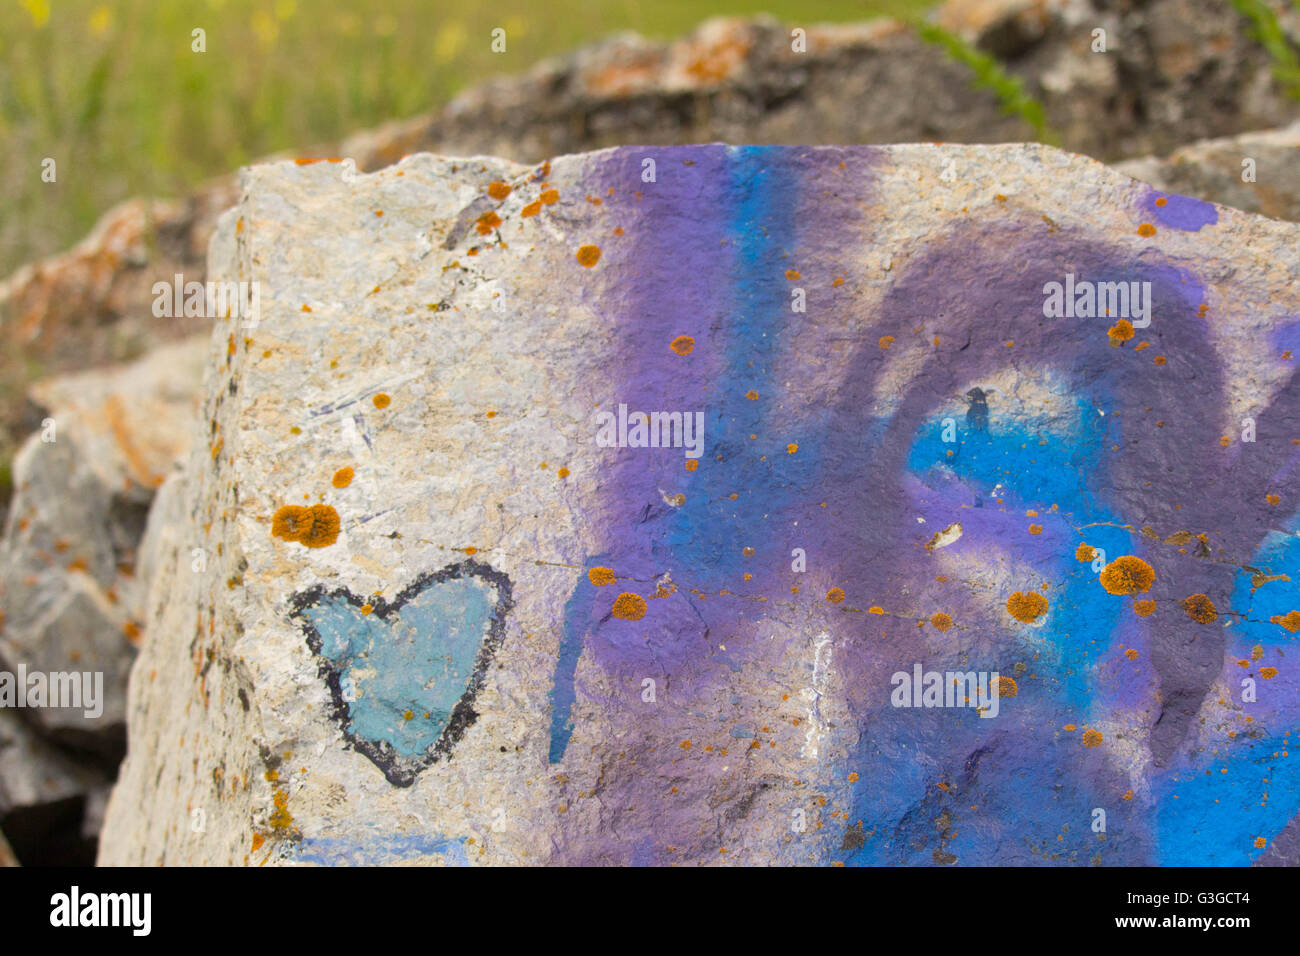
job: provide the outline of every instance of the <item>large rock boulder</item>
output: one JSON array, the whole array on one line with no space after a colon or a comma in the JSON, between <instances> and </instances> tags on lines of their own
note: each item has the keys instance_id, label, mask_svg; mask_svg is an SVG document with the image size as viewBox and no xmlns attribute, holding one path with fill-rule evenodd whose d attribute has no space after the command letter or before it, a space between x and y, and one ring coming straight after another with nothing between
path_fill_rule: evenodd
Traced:
<instances>
[{"instance_id":1,"label":"large rock boulder","mask_svg":"<svg viewBox=\"0 0 1300 956\"><path fill-rule=\"evenodd\" d=\"M306 152L354 158L361 170L377 170L419 150L454 155L494 154L531 164L555 155L629 143L680 144L701 142L835 144L917 142L983 143L1036 139L1040 132L1005 105L974 70L900 21L883 19L854 24L781 23L769 17L712 19L682 37L667 42L625 33L538 63L524 72L476 83L443 107ZM1300 115L1300 107L1276 78L1269 53L1256 41L1250 20L1223 0L949 0L932 15L936 23L989 55L1042 106L1048 130L1064 147L1105 160L1164 154L1195 140L1281 126ZM22 268L0 283L0 319L10 347L60 370L121 358L195 329L194 320L151 321L152 284L178 272L202 282L204 256L217 216L238 198L234 176L205 183L181 201L130 200L106 214L92 234L70 252ZM1300 46L1300 15L1284 0L1262 0ZM1106 30L1107 52L1093 52L1096 29ZM1210 191L1199 198L1229 201Z\"/></svg>"},{"instance_id":2,"label":"large rock boulder","mask_svg":"<svg viewBox=\"0 0 1300 956\"><path fill-rule=\"evenodd\" d=\"M1300 701L1288 655L1300 626L1297 582L1300 427L1300 228L1164 192L1047 146L808 148L619 148L528 167L499 159L416 156L369 176L345 162L253 167L212 241L210 275L261 284L261 322L226 321L213 332L202 416L186 470L165 485L149 519L144 643L129 686L129 752L107 812L101 863L1248 863L1261 857L1300 806L1300 771L1284 755Z\"/></svg>"}]
</instances>

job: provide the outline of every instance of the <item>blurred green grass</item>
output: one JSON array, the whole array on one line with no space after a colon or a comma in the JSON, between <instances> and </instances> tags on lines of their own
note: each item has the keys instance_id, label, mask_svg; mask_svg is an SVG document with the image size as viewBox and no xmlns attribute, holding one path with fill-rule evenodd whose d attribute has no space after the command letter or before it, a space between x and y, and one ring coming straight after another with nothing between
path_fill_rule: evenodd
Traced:
<instances>
[{"instance_id":1,"label":"blurred green grass","mask_svg":"<svg viewBox=\"0 0 1300 956\"><path fill-rule=\"evenodd\" d=\"M624 29L663 39L681 35L709 16L768 13L794 25L917 14L933 0L662 0L594 2L590 0L504 0L475 4L414 0L386 0L374 4L333 0L0 0L0 144L0 172L7 187L0 196L0 277L26 261L70 247L114 203L133 195L180 196L197 182L269 153L340 140L354 131L439 108L457 91L500 73L518 73L543 58ZM498 26L507 30L507 52L491 52L491 31ZM57 183L42 182L40 164L48 156L57 162ZM206 30L206 53L191 52L192 30Z\"/></svg>"}]
</instances>

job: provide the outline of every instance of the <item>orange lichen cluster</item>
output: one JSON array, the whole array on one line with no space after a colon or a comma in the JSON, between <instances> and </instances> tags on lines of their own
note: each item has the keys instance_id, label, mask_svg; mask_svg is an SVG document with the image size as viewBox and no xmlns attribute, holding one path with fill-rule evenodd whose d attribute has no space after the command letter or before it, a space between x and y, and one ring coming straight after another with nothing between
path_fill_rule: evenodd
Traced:
<instances>
[{"instance_id":1,"label":"orange lichen cluster","mask_svg":"<svg viewBox=\"0 0 1300 956\"><path fill-rule=\"evenodd\" d=\"M281 831L287 830L291 826L293 819L287 808L288 792L280 789L273 792L273 802L276 809L270 814L269 821L270 825L273 829Z\"/></svg>"},{"instance_id":2,"label":"orange lichen cluster","mask_svg":"<svg viewBox=\"0 0 1300 956\"><path fill-rule=\"evenodd\" d=\"M588 578L592 585L599 587L606 586L615 583L617 579L613 570L609 568L597 566L588 570Z\"/></svg>"},{"instance_id":3,"label":"orange lichen cluster","mask_svg":"<svg viewBox=\"0 0 1300 956\"><path fill-rule=\"evenodd\" d=\"M669 346L672 351L679 355L683 356L691 354L695 345L695 341L692 336L686 335L679 335L672 340Z\"/></svg>"},{"instance_id":4,"label":"orange lichen cluster","mask_svg":"<svg viewBox=\"0 0 1300 956\"><path fill-rule=\"evenodd\" d=\"M540 201L535 201L524 206L521 210L521 218L527 218L537 215L541 210L542 205Z\"/></svg>"},{"instance_id":5,"label":"orange lichen cluster","mask_svg":"<svg viewBox=\"0 0 1300 956\"><path fill-rule=\"evenodd\" d=\"M1260 669L1259 674L1263 679L1270 680L1276 676L1278 672L1276 668L1269 666L1267 666Z\"/></svg>"},{"instance_id":6,"label":"orange lichen cluster","mask_svg":"<svg viewBox=\"0 0 1300 956\"><path fill-rule=\"evenodd\" d=\"M1018 694L1018 685L1016 681L1010 677L999 675L996 689L998 698L1015 698Z\"/></svg>"},{"instance_id":7,"label":"orange lichen cluster","mask_svg":"<svg viewBox=\"0 0 1300 956\"><path fill-rule=\"evenodd\" d=\"M1082 738L1083 745L1090 748L1099 746L1103 741L1103 736L1101 732L1091 728L1084 731Z\"/></svg>"},{"instance_id":8,"label":"orange lichen cluster","mask_svg":"<svg viewBox=\"0 0 1300 956\"><path fill-rule=\"evenodd\" d=\"M1292 610L1285 616L1277 615L1270 617L1270 623L1278 625L1290 632L1295 633L1300 630L1300 611Z\"/></svg>"},{"instance_id":9,"label":"orange lichen cluster","mask_svg":"<svg viewBox=\"0 0 1300 956\"><path fill-rule=\"evenodd\" d=\"M344 488L350 485L354 477L355 473L352 467L348 466L338 470L333 476L331 483L336 488Z\"/></svg>"},{"instance_id":10,"label":"orange lichen cluster","mask_svg":"<svg viewBox=\"0 0 1300 956\"><path fill-rule=\"evenodd\" d=\"M600 247L592 244L581 245L577 251L576 256L578 263L586 268L595 267L601 256L601 252Z\"/></svg>"},{"instance_id":11,"label":"orange lichen cluster","mask_svg":"<svg viewBox=\"0 0 1300 956\"><path fill-rule=\"evenodd\" d=\"M1137 600L1133 605L1135 613L1140 617L1149 617L1156 611L1156 602L1151 600Z\"/></svg>"},{"instance_id":12,"label":"orange lichen cluster","mask_svg":"<svg viewBox=\"0 0 1300 956\"><path fill-rule=\"evenodd\" d=\"M1146 561L1131 555L1124 555L1107 565L1100 574L1099 579L1104 589L1109 593L1119 595L1132 595L1148 592L1155 579L1154 569Z\"/></svg>"},{"instance_id":13,"label":"orange lichen cluster","mask_svg":"<svg viewBox=\"0 0 1300 956\"><path fill-rule=\"evenodd\" d=\"M626 620L639 620L644 616L647 610L647 605L645 599L638 595L623 591L613 603L612 612L614 617Z\"/></svg>"},{"instance_id":14,"label":"orange lichen cluster","mask_svg":"<svg viewBox=\"0 0 1300 956\"><path fill-rule=\"evenodd\" d=\"M340 519L336 510L330 505L319 504L306 507L287 505L277 510L272 519L272 536L289 541L295 541L309 548L319 548L334 544L340 532Z\"/></svg>"},{"instance_id":15,"label":"orange lichen cluster","mask_svg":"<svg viewBox=\"0 0 1300 956\"><path fill-rule=\"evenodd\" d=\"M494 181L488 185L488 195L493 199L498 201L503 200L509 196L512 191L512 187L508 184L502 181Z\"/></svg>"},{"instance_id":16,"label":"orange lichen cluster","mask_svg":"<svg viewBox=\"0 0 1300 956\"><path fill-rule=\"evenodd\" d=\"M1096 556L1096 551L1090 546L1085 543L1081 543L1076 550L1075 557L1079 562L1091 562Z\"/></svg>"},{"instance_id":17,"label":"orange lichen cluster","mask_svg":"<svg viewBox=\"0 0 1300 956\"><path fill-rule=\"evenodd\" d=\"M936 612L930 619L930 623L938 630L942 632L946 631L952 627L954 622L950 615L944 612Z\"/></svg>"},{"instance_id":18,"label":"orange lichen cluster","mask_svg":"<svg viewBox=\"0 0 1300 956\"><path fill-rule=\"evenodd\" d=\"M827 593L826 598L830 603L837 604L842 602L845 598L845 592L840 587L832 587Z\"/></svg>"},{"instance_id":19,"label":"orange lichen cluster","mask_svg":"<svg viewBox=\"0 0 1300 956\"><path fill-rule=\"evenodd\" d=\"M1183 600L1182 607L1189 617L1198 623L1207 624L1211 623L1217 619L1218 615L1217 609L1211 599L1203 593L1196 593Z\"/></svg>"},{"instance_id":20,"label":"orange lichen cluster","mask_svg":"<svg viewBox=\"0 0 1300 956\"><path fill-rule=\"evenodd\" d=\"M1156 227L1149 223L1141 223L1137 230L1138 235L1145 237L1150 237L1156 234Z\"/></svg>"},{"instance_id":21,"label":"orange lichen cluster","mask_svg":"<svg viewBox=\"0 0 1300 956\"><path fill-rule=\"evenodd\" d=\"M1134 337L1134 328L1131 322L1125 319L1120 319L1108 331L1108 337L1113 347L1119 347Z\"/></svg>"},{"instance_id":22,"label":"orange lichen cluster","mask_svg":"<svg viewBox=\"0 0 1300 956\"><path fill-rule=\"evenodd\" d=\"M476 229L479 234L484 235L488 235L495 229L501 225L502 221L500 217L495 211L489 210L478 217L476 221Z\"/></svg>"},{"instance_id":23,"label":"orange lichen cluster","mask_svg":"<svg viewBox=\"0 0 1300 956\"><path fill-rule=\"evenodd\" d=\"M1009 613L1018 620L1027 623L1032 623L1042 617L1048 611L1049 603L1046 598L1035 592L1015 592L1009 598L1006 606Z\"/></svg>"},{"instance_id":24,"label":"orange lichen cluster","mask_svg":"<svg viewBox=\"0 0 1300 956\"><path fill-rule=\"evenodd\" d=\"M373 396L372 401L374 405L377 409L381 409L385 408L390 404L391 400L390 396L385 393L379 393Z\"/></svg>"},{"instance_id":25,"label":"orange lichen cluster","mask_svg":"<svg viewBox=\"0 0 1300 956\"><path fill-rule=\"evenodd\" d=\"M878 343L879 347L883 350L888 350L894 341L894 337L886 335L879 338Z\"/></svg>"}]
</instances>

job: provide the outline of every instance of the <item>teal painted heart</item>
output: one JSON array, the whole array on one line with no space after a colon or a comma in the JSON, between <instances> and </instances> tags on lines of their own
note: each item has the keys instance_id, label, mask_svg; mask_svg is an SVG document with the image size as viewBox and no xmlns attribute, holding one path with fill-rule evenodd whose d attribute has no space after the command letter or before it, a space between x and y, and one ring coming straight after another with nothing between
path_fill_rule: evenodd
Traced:
<instances>
[{"instance_id":1,"label":"teal painted heart","mask_svg":"<svg viewBox=\"0 0 1300 956\"><path fill-rule=\"evenodd\" d=\"M394 786L410 786L421 771L450 752L478 716L473 703L504 634L505 616L512 606L510 578L487 565L470 560L420 576L389 603L381 597L360 597L345 588L327 591L321 585L293 595L291 617L300 623L332 697L333 716L350 745L370 759Z\"/></svg>"}]
</instances>

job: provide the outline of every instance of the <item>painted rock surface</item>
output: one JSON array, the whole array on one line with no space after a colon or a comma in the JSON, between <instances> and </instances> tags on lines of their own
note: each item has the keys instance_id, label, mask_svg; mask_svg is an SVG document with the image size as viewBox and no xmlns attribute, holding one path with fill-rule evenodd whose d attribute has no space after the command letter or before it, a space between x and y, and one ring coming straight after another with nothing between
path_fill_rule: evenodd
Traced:
<instances>
[{"instance_id":1,"label":"painted rock surface","mask_svg":"<svg viewBox=\"0 0 1300 956\"><path fill-rule=\"evenodd\" d=\"M418 155L370 176L334 162L254 167L212 242L209 276L260 284L260 314L218 321L197 450L152 511L143 561L153 571L144 646L131 677L128 756L105 823L102 862L1064 865L1243 864L1274 855L1300 805L1295 647L1300 621L1300 228L1156 191L1084 158L1040 146L792 148L619 148L534 166Z\"/></svg>"}]
</instances>

